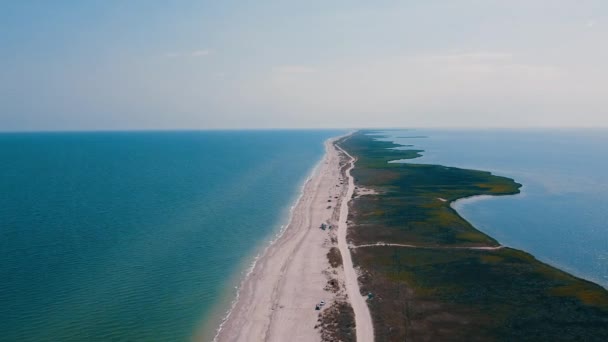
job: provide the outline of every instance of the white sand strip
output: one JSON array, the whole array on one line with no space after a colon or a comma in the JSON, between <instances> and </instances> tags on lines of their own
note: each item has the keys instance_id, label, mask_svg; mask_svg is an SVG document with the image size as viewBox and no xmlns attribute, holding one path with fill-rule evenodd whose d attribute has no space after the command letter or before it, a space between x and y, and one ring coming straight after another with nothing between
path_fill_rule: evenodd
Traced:
<instances>
[{"instance_id":1,"label":"white sand strip","mask_svg":"<svg viewBox=\"0 0 608 342\"><path fill-rule=\"evenodd\" d=\"M334 145L334 140L327 140L326 145L326 155L313 176L304 187L301 198L293 210L291 219L283 234L272 244L258 260L250 274L242 283L237 301L216 337L216 341L281 341L320 341L320 333L315 327L320 313L314 307L323 299L330 306L336 295L324 290L328 279L324 273L329 267L327 256L330 247L329 232L319 228L322 222L337 225L336 200L346 193L346 184L340 184L340 156Z\"/></svg>"}]
</instances>

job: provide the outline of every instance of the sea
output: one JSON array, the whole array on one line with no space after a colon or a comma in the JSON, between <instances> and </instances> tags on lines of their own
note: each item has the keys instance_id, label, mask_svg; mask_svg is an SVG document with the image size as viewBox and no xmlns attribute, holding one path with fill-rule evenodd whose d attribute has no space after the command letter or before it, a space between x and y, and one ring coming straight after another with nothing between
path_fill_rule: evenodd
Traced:
<instances>
[{"instance_id":1,"label":"sea","mask_svg":"<svg viewBox=\"0 0 608 342\"><path fill-rule=\"evenodd\" d=\"M210 340L236 295L236 288L257 255L288 221L290 209L300 194L304 184L324 155L324 140L347 132L327 130L272 130L264 131L91 132L0 133L0 341L188 341L193 339Z\"/></svg>"},{"instance_id":2,"label":"sea","mask_svg":"<svg viewBox=\"0 0 608 342\"><path fill-rule=\"evenodd\" d=\"M514 196L489 197L485 196L456 201L453 206L461 215L479 229L498 240L501 244L529 252L538 259L580 277L597 283L608 288L608 130L594 129L460 130L439 130L415 129L376 132L387 137L378 139L399 143L402 149L423 149L423 157L399 162L434 164L490 171L495 174L512 178L523 185L522 193Z\"/></svg>"}]
</instances>

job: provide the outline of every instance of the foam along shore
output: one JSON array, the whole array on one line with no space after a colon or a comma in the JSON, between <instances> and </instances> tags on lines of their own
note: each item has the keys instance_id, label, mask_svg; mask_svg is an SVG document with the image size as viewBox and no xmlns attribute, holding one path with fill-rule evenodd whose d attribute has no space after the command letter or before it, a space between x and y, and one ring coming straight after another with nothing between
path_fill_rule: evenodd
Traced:
<instances>
[{"instance_id":1,"label":"foam along shore","mask_svg":"<svg viewBox=\"0 0 608 342\"><path fill-rule=\"evenodd\" d=\"M316 305L322 301L328 303L323 307L329 307L343 291L333 292L325 289L331 276L336 278L344 288L343 271L330 268L327 257L328 251L337 244L330 231L319 228L322 223L336 227L339 216L339 204L346 193L348 182L344 181L342 173L344 162L334 144L337 139L331 139L325 142L326 154L313 175L304 186L302 194L292 212L290 220L280 237L265 250L240 286L238 298L216 335L215 341L321 341L320 330L316 328L321 310L315 310Z\"/></svg>"}]
</instances>

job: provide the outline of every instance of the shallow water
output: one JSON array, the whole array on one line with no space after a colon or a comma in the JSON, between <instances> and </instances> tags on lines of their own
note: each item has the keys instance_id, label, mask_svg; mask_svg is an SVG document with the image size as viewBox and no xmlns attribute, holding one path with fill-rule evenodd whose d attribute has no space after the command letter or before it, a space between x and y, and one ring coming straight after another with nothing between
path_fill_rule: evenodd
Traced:
<instances>
[{"instance_id":1,"label":"shallow water","mask_svg":"<svg viewBox=\"0 0 608 342\"><path fill-rule=\"evenodd\" d=\"M387 140L425 150L422 157L407 162L436 164L491 171L496 174L510 177L523 184L522 195L461 200L453 204L460 213L477 227L506 245L527 251L542 260L576 275L608 287L608 130L489 130L449 131L421 130L389 131L383 132L391 136Z\"/></svg>"},{"instance_id":2,"label":"shallow water","mask_svg":"<svg viewBox=\"0 0 608 342\"><path fill-rule=\"evenodd\" d=\"M0 307L0 341L170 341L189 340L202 324L226 308L217 308L218 302L235 294L232 281L260 245L265 243L282 224L305 179L323 155L323 140L344 132L329 131L218 131L208 132L23 133L19 134L0 134Z\"/></svg>"}]
</instances>

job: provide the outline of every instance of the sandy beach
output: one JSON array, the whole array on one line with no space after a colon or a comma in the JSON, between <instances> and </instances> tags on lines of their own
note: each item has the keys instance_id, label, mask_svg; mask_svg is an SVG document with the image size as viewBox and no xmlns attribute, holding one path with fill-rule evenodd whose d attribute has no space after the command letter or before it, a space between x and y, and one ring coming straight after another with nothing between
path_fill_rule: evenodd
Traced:
<instances>
[{"instance_id":1,"label":"sandy beach","mask_svg":"<svg viewBox=\"0 0 608 342\"><path fill-rule=\"evenodd\" d=\"M345 298L344 274L341 268L335 269L330 267L326 254L332 246L337 247L336 229L340 216L340 204L347 193L349 183L343 174L345 163L334 145L335 138L325 142L326 153L311 179L305 184L302 195L293 210L290 222L280 237L261 256L240 288L238 300L216 336L216 341L321 341L319 329L315 328L318 322L320 312L331 305L338 296ZM339 280L341 290L336 292L326 290L327 283L332 277ZM322 300L327 303L321 310L315 310L315 306ZM319 227L324 223L333 228L324 230Z\"/></svg>"}]
</instances>

